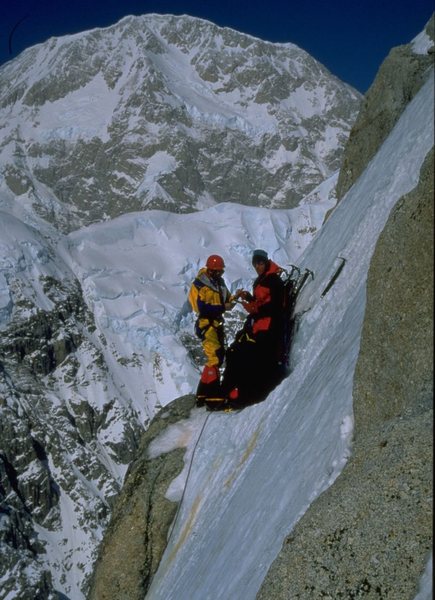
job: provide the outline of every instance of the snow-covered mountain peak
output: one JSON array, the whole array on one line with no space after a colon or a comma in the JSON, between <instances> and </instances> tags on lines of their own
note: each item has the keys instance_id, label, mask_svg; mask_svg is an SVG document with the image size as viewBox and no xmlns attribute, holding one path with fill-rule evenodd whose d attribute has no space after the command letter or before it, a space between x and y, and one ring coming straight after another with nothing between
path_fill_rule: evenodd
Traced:
<instances>
[{"instance_id":1,"label":"snow-covered mountain peak","mask_svg":"<svg viewBox=\"0 0 435 600\"><path fill-rule=\"evenodd\" d=\"M187 16L148 15L125 18L114 26L47 41L26 51L0 69L0 118L3 142L0 147L0 189L16 194L19 205L32 205L39 214L59 228L70 231L79 226L143 208L159 208L183 213L226 201L277 208L292 207L320 183L338 169L343 148L360 103L360 95L332 75L304 51L291 44L273 44Z\"/></svg>"},{"instance_id":2,"label":"snow-covered mountain peak","mask_svg":"<svg viewBox=\"0 0 435 600\"><path fill-rule=\"evenodd\" d=\"M238 416L216 415L200 445L192 475L168 551L150 597L183 597L173 584L179 565L212 594L216 579L204 559L201 576L189 561L204 549L219 556L221 593L227 597L255 594L287 527L296 521L314 497L335 478L346 460L352 427L351 387L365 302L364 283L372 249L393 204L416 183L420 166L430 145L433 101L428 84L359 181L351 160L352 189L323 229L325 213L336 204L337 167L360 98L295 45L272 44L189 17L153 15L126 18L112 27L52 40L29 50L0 69L0 433L0 578L5 596L85 598L98 547L125 474L142 441L160 420L151 420L160 407L163 422L177 416L176 396L194 391L202 355L186 300L187 287L210 253L219 252L227 264L225 278L232 289L252 285L251 251L262 246L282 266L301 261L316 274L300 297L299 309L304 313L293 348L293 374L264 403ZM157 453L188 447L187 462L205 413L197 411L169 433L169 439L157 438ZM146 563L134 553L148 538L141 517L137 527L126 526L127 552L115 552L118 567L125 558L130 582L134 559L142 577ZM225 501L209 514L196 494L206 480L212 498ZM348 259L342 275L325 298L319 297L337 268L336 257L343 254ZM173 509L185 483L186 467L168 490ZM255 527L240 532L258 485L262 490L254 506ZM226 322L229 340L243 318L236 308ZM203 588L191 588L188 575L180 584L188 597L204 598ZM362 143L356 150L365 171L368 159ZM197 543L188 535L190 523L199 528ZM228 540L230 565L218 546ZM283 475L296 463L290 487ZM279 503L267 527L272 500ZM152 519L166 545L165 529ZM209 523L224 523L216 536ZM130 516L121 494L121 514ZM158 548L149 548L157 568ZM246 550L240 562L233 560L242 547ZM228 497L235 513L225 513ZM160 588L164 568L169 576ZM214 468L203 458L208 452ZM185 396L185 407L195 399ZM140 546L130 544L135 534ZM147 504L140 495L140 510Z\"/></svg>"}]
</instances>

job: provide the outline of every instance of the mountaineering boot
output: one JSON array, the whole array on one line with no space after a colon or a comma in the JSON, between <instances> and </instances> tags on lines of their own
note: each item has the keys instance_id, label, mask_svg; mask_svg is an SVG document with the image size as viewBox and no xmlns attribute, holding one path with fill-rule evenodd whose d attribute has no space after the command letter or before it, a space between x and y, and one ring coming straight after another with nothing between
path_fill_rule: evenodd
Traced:
<instances>
[{"instance_id":1,"label":"mountaineering boot","mask_svg":"<svg viewBox=\"0 0 435 600\"><path fill-rule=\"evenodd\" d=\"M227 396L226 408L230 410L239 408L240 403L240 395L239 390L237 387L233 387L229 392Z\"/></svg>"},{"instance_id":2,"label":"mountaineering boot","mask_svg":"<svg viewBox=\"0 0 435 600\"><path fill-rule=\"evenodd\" d=\"M208 398L205 400L205 404L208 411L219 411L224 409L225 407L225 398L221 397L211 397L213 398Z\"/></svg>"},{"instance_id":3,"label":"mountaineering boot","mask_svg":"<svg viewBox=\"0 0 435 600\"><path fill-rule=\"evenodd\" d=\"M228 399L231 401L236 401L239 397L239 391L237 387L234 387L230 392L228 396Z\"/></svg>"},{"instance_id":4,"label":"mountaineering boot","mask_svg":"<svg viewBox=\"0 0 435 600\"><path fill-rule=\"evenodd\" d=\"M219 406L214 402L219 403L224 401L221 390L219 370L217 366L210 366L206 365L203 370L196 393L196 406L203 406L205 402L208 408L209 403L215 406Z\"/></svg>"}]
</instances>

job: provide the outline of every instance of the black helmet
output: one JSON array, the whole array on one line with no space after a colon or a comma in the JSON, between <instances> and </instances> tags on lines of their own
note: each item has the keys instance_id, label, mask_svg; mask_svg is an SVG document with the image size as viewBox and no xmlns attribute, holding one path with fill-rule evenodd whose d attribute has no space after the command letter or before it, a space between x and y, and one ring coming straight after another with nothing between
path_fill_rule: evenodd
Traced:
<instances>
[{"instance_id":1,"label":"black helmet","mask_svg":"<svg viewBox=\"0 0 435 600\"><path fill-rule=\"evenodd\" d=\"M255 249L253 253L252 260L252 264L254 265L260 263L268 263L269 259L266 251L265 251L261 249Z\"/></svg>"}]
</instances>

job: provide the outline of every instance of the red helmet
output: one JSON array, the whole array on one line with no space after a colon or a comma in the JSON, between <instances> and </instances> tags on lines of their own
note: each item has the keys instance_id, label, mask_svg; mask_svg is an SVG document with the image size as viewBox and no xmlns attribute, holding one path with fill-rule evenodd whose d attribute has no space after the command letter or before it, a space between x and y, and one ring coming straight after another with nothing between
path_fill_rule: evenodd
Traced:
<instances>
[{"instance_id":1,"label":"red helmet","mask_svg":"<svg viewBox=\"0 0 435 600\"><path fill-rule=\"evenodd\" d=\"M218 255L212 255L208 257L206 264L207 269L212 270L218 270L220 271L225 269L225 266L224 261L222 257Z\"/></svg>"}]
</instances>

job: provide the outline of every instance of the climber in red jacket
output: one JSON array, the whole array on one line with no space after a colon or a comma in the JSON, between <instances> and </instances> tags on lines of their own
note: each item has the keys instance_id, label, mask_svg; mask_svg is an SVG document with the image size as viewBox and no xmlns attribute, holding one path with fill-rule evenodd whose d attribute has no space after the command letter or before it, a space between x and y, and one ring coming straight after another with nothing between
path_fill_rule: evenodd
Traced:
<instances>
[{"instance_id":1,"label":"climber in red jacket","mask_svg":"<svg viewBox=\"0 0 435 600\"><path fill-rule=\"evenodd\" d=\"M252 263L257 274L252 293L244 291L239 293L243 306L248 313L244 328L237 333L235 340L228 350L226 356L226 367L223 380L223 388L229 401L234 403L243 402L249 403L264 399L270 390L282 379L283 369L281 364L283 339L283 321L284 317L283 306L284 284L280 277L282 268L272 261L264 250L256 249L253 254Z\"/></svg>"},{"instance_id":2,"label":"climber in red jacket","mask_svg":"<svg viewBox=\"0 0 435 600\"><path fill-rule=\"evenodd\" d=\"M242 297L242 303L245 309L251 316L251 322L252 334L258 338L259 334L261 340L265 339L264 343L273 343L274 338L282 333L283 303L283 293L284 285L279 275L283 269L267 257L267 253L263 250L258 249L253 252L252 263L258 275L253 285L253 295L245 292ZM260 334L266 334L267 339L264 337Z\"/></svg>"}]
</instances>

